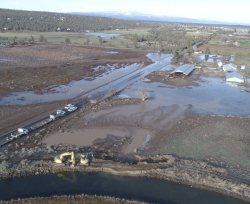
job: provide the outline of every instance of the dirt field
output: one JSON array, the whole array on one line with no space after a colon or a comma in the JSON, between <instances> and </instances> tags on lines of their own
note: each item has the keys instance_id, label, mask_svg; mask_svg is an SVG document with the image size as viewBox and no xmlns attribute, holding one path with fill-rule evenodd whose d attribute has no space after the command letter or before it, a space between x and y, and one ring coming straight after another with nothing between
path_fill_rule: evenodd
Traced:
<instances>
[{"instance_id":1,"label":"dirt field","mask_svg":"<svg viewBox=\"0 0 250 204\"><path fill-rule=\"evenodd\" d=\"M159 82L169 85L178 86L178 87L189 86L193 85L194 86L201 86L196 82L194 81L199 81L199 76L200 75L196 74L189 76L181 75L174 77L169 77L169 76L172 71L155 71L144 77L148 79L151 80L146 83Z\"/></svg>"},{"instance_id":2,"label":"dirt field","mask_svg":"<svg viewBox=\"0 0 250 204\"><path fill-rule=\"evenodd\" d=\"M67 46L63 45L31 45L33 46L28 46L8 48L4 48L0 50L0 58L11 60L19 60L17 61L0 62L0 80L1 82L0 97L16 91L34 91L40 94L43 92L40 90L52 85L63 85L68 83L73 80L77 81L86 77L87 77L91 80L107 71L106 69L97 71L93 69L98 66L102 66L107 67L107 64L116 64L116 69L122 68L125 64L140 63L144 62L145 67L152 62L145 56L147 52L134 50L120 49L113 49L93 47ZM114 54L106 53L111 51L119 52Z\"/></svg>"}]
</instances>

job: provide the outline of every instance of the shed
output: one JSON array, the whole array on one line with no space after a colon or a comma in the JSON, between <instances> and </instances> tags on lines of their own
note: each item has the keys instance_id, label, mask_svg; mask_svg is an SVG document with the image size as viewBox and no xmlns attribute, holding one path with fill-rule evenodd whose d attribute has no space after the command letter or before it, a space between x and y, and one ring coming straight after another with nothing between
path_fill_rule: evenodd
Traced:
<instances>
[{"instance_id":1,"label":"shed","mask_svg":"<svg viewBox=\"0 0 250 204\"><path fill-rule=\"evenodd\" d=\"M170 75L177 74L183 74L187 76L195 69L195 64L187 64L183 65L179 67L170 73Z\"/></svg>"},{"instance_id":2,"label":"shed","mask_svg":"<svg viewBox=\"0 0 250 204\"><path fill-rule=\"evenodd\" d=\"M235 72L227 73L226 76L226 81L229 82L244 83L244 80L243 75L242 75L238 73L236 72L238 71L233 71Z\"/></svg>"},{"instance_id":3,"label":"shed","mask_svg":"<svg viewBox=\"0 0 250 204\"><path fill-rule=\"evenodd\" d=\"M235 64L231 63L229 64L223 65L223 71L225 72L236 71L237 70L237 66Z\"/></svg>"}]
</instances>

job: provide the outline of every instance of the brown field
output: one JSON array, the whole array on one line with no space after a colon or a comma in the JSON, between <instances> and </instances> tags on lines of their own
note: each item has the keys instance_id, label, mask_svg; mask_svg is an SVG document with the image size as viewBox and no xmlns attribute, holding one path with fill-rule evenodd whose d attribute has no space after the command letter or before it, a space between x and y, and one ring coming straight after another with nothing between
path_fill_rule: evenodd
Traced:
<instances>
[{"instance_id":1,"label":"brown field","mask_svg":"<svg viewBox=\"0 0 250 204\"><path fill-rule=\"evenodd\" d=\"M92 68L99 66L107 67L107 64L116 64L116 70L124 66L124 64L140 63L144 62L145 66L152 62L145 55L149 52L134 50L122 49L104 48L100 47L76 46L58 45L42 44L44 45L39 45L5 48L0 49L0 80L1 84L0 93L0 97L16 91L33 91L41 93L41 90L51 85L62 85L67 84L73 80L77 81L82 79L85 77L90 77L94 79L97 76L107 71L106 69L101 71L96 71ZM14 61L1 62L2 59L12 60ZM119 52L115 54L109 54L110 51Z\"/></svg>"},{"instance_id":2,"label":"brown field","mask_svg":"<svg viewBox=\"0 0 250 204\"><path fill-rule=\"evenodd\" d=\"M207 44L200 46L198 49L203 51L204 53L206 49L206 47L209 47L211 53L212 53L213 55L216 48L219 52L219 54L224 54L222 53L226 50L230 50L231 54L231 55L235 55L237 53L241 53L245 54L250 53L250 50L240 48L230 47L225 47L214 45L209 45Z\"/></svg>"}]
</instances>

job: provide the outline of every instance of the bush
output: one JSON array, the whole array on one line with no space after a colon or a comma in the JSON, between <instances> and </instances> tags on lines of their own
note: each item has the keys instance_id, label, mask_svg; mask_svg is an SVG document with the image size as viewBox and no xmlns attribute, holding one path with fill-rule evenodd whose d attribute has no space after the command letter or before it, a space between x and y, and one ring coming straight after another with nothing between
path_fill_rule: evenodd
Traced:
<instances>
[{"instance_id":1,"label":"bush","mask_svg":"<svg viewBox=\"0 0 250 204\"><path fill-rule=\"evenodd\" d=\"M116 94L116 89L115 89L111 87L108 92L108 94L112 96Z\"/></svg>"},{"instance_id":2,"label":"bush","mask_svg":"<svg viewBox=\"0 0 250 204\"><path fill-rule=\"evenodd\" d=\"M0 167L0 171L5 172L10 168L10 164L4 160L1 164Z\"/></svg>"}]
</instances>

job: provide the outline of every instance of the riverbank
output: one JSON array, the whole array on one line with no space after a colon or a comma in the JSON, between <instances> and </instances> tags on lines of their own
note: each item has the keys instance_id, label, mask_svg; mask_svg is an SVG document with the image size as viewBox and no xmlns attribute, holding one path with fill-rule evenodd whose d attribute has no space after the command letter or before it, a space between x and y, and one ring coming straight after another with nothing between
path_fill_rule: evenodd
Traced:
<instances>
[{"instance_id":1,"label":"riverbank","mask_svg":"<svg viewBox=\"0 0 250 204\"><path fill-rule=\"evenodd\" d=\"M135 201L131 201L129 200L112 197L106 196L95 196L84 194L80 194L82 195L68 195L45 197L37 197L24 199L20 199L20 198L15 200L13 199L10 201L1 201L0 199L0 204L11 204L30 203L38 203L40 204L45 203L56 204L61 203L59 204L64 204L75 203L73 204L82 203L87 203L96 204L94 203L103 204L113 203L120 204L146 204L145 202Z\"/></svg>"}]
</instances>

